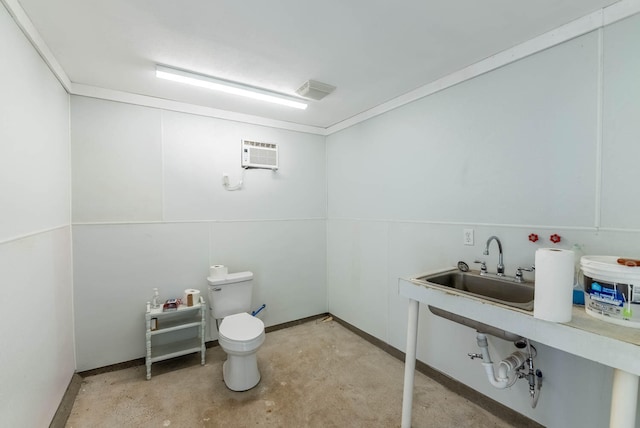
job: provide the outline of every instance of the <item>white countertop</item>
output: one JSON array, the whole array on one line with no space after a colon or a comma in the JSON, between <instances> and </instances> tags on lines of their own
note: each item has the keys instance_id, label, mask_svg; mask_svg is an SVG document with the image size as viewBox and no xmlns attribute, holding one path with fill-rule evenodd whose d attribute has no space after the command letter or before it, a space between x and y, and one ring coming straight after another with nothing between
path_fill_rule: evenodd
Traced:
<instances>
[{"instance_id":1,"label":"white countertop","mask_svg":"<svg viewBox=\"0 0 640 428\"><path fill-rule=\"evenodd\" d=\"M532 314L524 311L450 292L409 279L399 279L399 295L473 319L522 336L536 342L615 368L640 376L640 329L620 326L602 321L588 315L583 306L573 306L572 321L565 323L556 323L534 318Z\"/></svg>"}]
</instances>

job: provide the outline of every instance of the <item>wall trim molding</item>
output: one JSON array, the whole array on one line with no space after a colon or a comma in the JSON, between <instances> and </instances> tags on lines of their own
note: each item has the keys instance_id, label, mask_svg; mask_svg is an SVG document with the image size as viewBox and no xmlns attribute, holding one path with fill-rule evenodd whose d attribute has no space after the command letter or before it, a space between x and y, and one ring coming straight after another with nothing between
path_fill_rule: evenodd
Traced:
<instances>
[{"instance_id":1,"label":"wall trim molding","mask_svg":"<svg viewBox=\"0 0 640 428\"><path fill-rule=\"evenodd\" d=\"M149 96L114 90L76 83L72 83L69 91L70 95L80 96L130 104L147 107L220 119L298 132L324 136L326 132L325 128L299 124L252 115L240 113L203 106Z\"/></svg>"},{"instance_id":2,"label":"wall trim molding","mask_svg":"<svg viewBox=\"0 0 640 428\"><path fill-rule=\"evenodd\" d=\"M350 217L329 217L326 221L345 221L368 222L410 224L442 225L447 226L458 226L502 228L515 228L534 229L557 230L570 230L592 232L604 231L608 229L588 226L573 226L521 224L484 223L471 221L467 222L430 220L391 219L366 218ZM623 231L630 231L625 229Z\"/></svg>"},{"instance_id":3,"label":"wall trim molding","mask_svg":"<svg viewBox=\"0 0 640 428\"><path fill-rule=\"evenodd\" d=\"M62 225L56 226L49 228L39 230L24 234L6 238L4 239L0 239L0 245L6 244L18 241L29 238L35 236L52 232L57 230L62 229L69 227L70 229L71 225L67 223Z\"/></svg>"},{"instance_id":4,"label":"wall trim molding","mask_svg":"<svg viewBox=\"0 0 640 428\"><path fill-rule=\"evenodd\" d=\"M82 385L82 377L75 373L74 373L71 378L68 386L63 396L56 412L48 428L64 428L73 408L74 403Z\"/></svg>"},{"instance_id":5,"label":"wall trim molding","mask_svg":"<svg viewBox=\"0 0 640 428\"><path fill-rule=\"evenodd\" d=\"M408 93L400 96L331 126L326 129L326 135L330 135L364 121L420 99L502 67L547 49L583 35L638 13L640 13L640 0L623 0L607 7L591 13L534 38L484 59L452 73Z\"/></svg>"},{"instance_id":6,"label":"wall trim molding","mask_svg":"<svg viewBox=\"0 0 640 428\"><path fill-rule=\"evenodd\" d=\"M47 45L17 0L0 0L19 27L67 92L71 95L83 96L222 119L324 136L330 135L407 104L504 66L567 41L634 15L640 13L640 0L622 0L584 16L525 42L491 56L405 94L325 128L283 121L153 97L108 89L72 82Z\"/></svg>"},{"instance_id":7,"label":"wall trim molding","mask_svg":"<svg viewBox=\"0 0 640 428\"><path fill-rule=\"evenodd\" d=\"M441 221L423 220L389 219L366 218L350 217L328 217L326 222L334 221L357 222L385 223L400 224L419 224L432 225L455 226L481 227L498 228L509 228L536 229L551 230L555 231L560 230L566 230L597 233L601 232L620 233L640 233L640 228L608 227L572 226L560 225L510 224L466 222Z\"/></svg>"},{"instance_id":8,"label":"wall trim molding","mask_svg":"<svg viewBox=\"0 0 640 428\"><path fill-rule=\"evenodd\" d=\"M264 219L222 219L200 220L182 220L164 221L160 220L138 221L116 221L94 222L73 222L70 226L108 226L137 225L171 224L185 224L208 223L214 224L227 223L278 222L295 222L318 221L326 221L327 217L310 217L308 218L286 218Z\"/></svg>"},{"instance_id":9,"label":"wall trim molding","mask_svg":"<svg viewBox=\"0 0 640 428\"><path fill-rule=\"evenodd\" d=\"M332 221L407 224L416 224L450 226L459 226L496 228L548 230L552 231L565 230L596 233L600 232L623 233L640 233L640 228L574 226L556 225L516 224L465 222L426 220L391 219L348 217L310 217L308 218L253 219L206 220L147 221L75 222L69 225L73 227L98 226L156 225L187 224L198 224L202 223L209 224L250 223L289 222L299 222ZM0 245L69 226L63 225L58 227L35 232L4 241L0 241Z\"/></svg>"},{"instance_id":10,"label":"wall trim molding","mask_svg":"<svg viewBox=\"0 0 640 428\"><path fill-rule=\"evenodd\" d=\"M72 84L66 73L53 54L48 46L43 39L22 7L17 0L0 0L17 25L60 83L67 92L70 93Z\"/></svg>"}]
</instances>

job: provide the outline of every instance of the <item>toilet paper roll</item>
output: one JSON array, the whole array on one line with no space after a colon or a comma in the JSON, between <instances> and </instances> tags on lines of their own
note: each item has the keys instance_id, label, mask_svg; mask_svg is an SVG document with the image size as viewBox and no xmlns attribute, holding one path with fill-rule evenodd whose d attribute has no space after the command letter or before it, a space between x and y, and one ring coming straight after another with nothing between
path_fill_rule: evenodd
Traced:
<instances>
[{"instance_id":1,"label":"toilet paper roll","mask_svg":"<svg viewBox=\"0 0 640 428\"><path fill-rule=\"evenodd\" d=\"M226 266L222 265L212 265L214 266L210 266L210 272L209 277L216 278L222 278L227 276L228 274L228 269Z\"/></svg>"},{"instance_id":2,"label":"toilet paper roll","mask_svg":"<svg viewBox=\"0 0 640 428\"><path fill-rule=\"evenodd\" d=\"M536 250L535 257L535 282L534 305L534 317L552 322L571 322L572 314L574 267L574 251L551 248L544 248Z\"/></svg>"},{"instance_id":3,"label":"toilet paper roll","mask_svg":"<svg viewBox=\"0 0 640 428\"><path fill-rule=\"evenodd\" d=\"M185 289L184 291L184 295L182 303L186 306L193 306L198 304L199 303L200 291L196 289Z\"/></svg>"}]
</instances>

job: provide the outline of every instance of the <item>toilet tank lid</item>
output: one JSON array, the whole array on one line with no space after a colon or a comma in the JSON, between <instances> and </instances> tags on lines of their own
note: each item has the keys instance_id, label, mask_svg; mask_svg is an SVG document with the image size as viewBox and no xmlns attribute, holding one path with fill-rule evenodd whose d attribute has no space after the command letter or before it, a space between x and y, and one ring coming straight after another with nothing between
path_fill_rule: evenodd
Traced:
<instances>
[{"instance_id":1,"label":"toilet tank lid","mask_svg":"<svg viewBox=\"0 0 640 428\"><path fill-rule=\"evenodd\" d=\"M253 273L249 271L244 272L230 273L223 277L208 277L207 280L210 285L219 285L228 284L247 281L253 279Z\"/></svg>"}]
</instances>

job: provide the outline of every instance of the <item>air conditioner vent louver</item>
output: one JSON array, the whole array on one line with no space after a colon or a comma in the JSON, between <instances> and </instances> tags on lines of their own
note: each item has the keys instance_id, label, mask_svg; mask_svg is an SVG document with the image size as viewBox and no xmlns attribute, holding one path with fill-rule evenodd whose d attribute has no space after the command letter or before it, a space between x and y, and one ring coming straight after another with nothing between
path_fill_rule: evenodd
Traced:
<instances>
[{"instance_id":1,"label":"air conditioner vent louver","mask_svg":"<svg viewBox=\"0 0 640 428\"><path fill-rule=\"evenodd\" d=\"M261 168L274 170L278 169L278 151L277 144L273 143L264 143L246 140L242 140L242 168Z\"/></svg>"}]
</instances>

